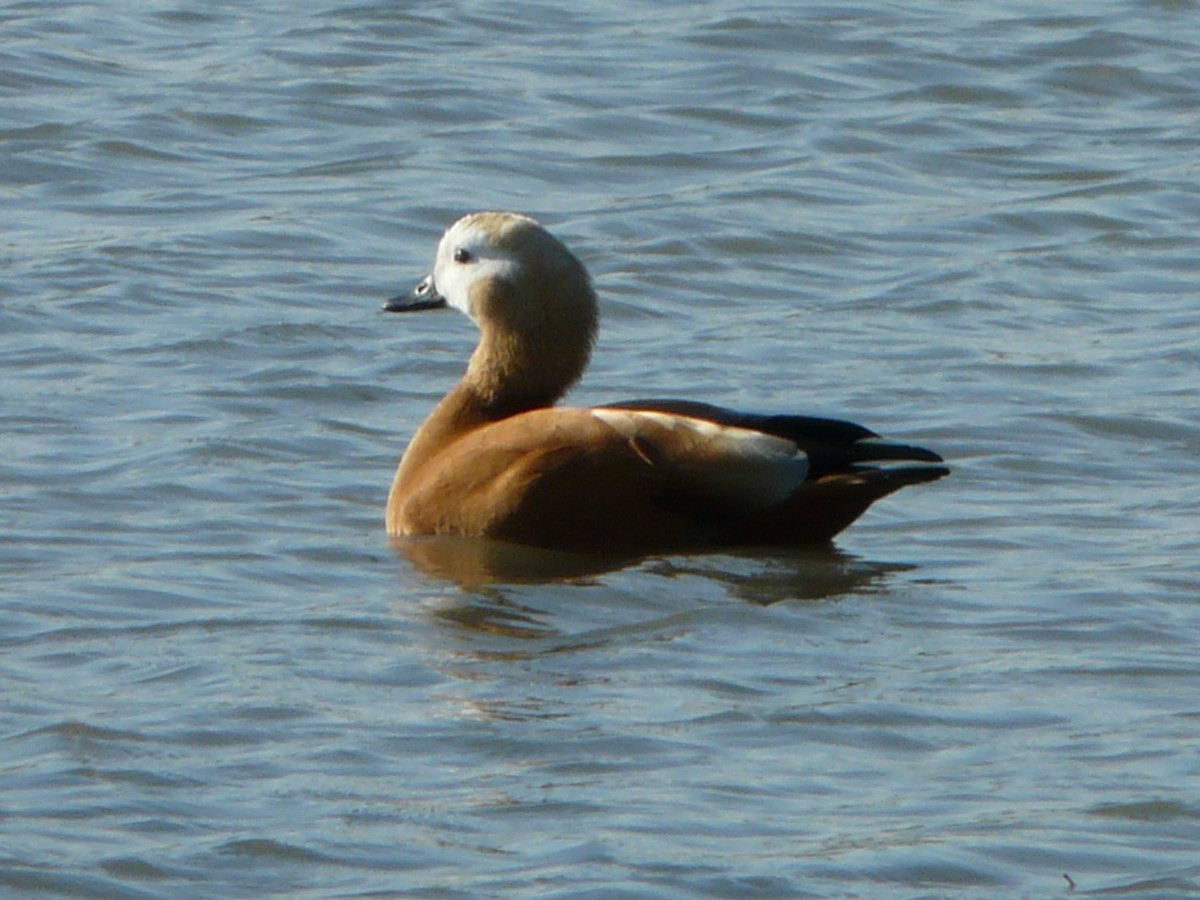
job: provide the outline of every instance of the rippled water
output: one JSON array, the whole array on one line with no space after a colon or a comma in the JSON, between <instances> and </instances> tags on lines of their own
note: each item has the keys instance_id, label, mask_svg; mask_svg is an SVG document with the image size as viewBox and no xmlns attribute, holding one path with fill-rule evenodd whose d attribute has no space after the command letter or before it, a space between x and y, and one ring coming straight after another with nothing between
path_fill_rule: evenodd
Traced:
<instances>
[{"instance_id":1,"label":"rippled water","mask_svg":"<svg viewBox=\"0 0 1200 900\"><path fill-rule=\"evenodd\" d=\"M1200 39L1194 2L767 5L738 2L235 4L9 3L0 10L0 191L2 195L0 542L0 892L14 896L134 897L331 896L1061 896L1106 891L1150 897L1200 895L1199 418ZM594 270L606 320L595 363L574 402L673 394L752 408L845 416L946 453L953 477L885 501L828 550L665 558L558 581L462 587L387 544L380 520L392 469L409 434L458 374L475 335L461 316L382 317L378 302L424 275L440 230L462 211L507 207L542 217Z\"/></svg>"}]
</instances>

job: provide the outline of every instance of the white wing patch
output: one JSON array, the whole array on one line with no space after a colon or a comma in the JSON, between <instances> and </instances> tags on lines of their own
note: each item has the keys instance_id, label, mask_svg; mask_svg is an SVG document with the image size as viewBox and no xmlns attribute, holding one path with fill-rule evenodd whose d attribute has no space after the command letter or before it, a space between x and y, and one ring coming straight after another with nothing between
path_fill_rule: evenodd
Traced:
<instances>
[{"instance_id":1,"label":"white wing patch","mask_svg":"<svg viewBox=\"0 0 1200 900\"><path fill-rule=\"evenodd\" d=\"M808 458L792 441L757 431L721 425L701 419L661 412L613 409L591 409L594 416L628 439L648 464L665 467L664 476L675 490L700 498L708 498L733 511L749 512L783 502L804 480L808 471Z\"/></svg>"}]
</instances>

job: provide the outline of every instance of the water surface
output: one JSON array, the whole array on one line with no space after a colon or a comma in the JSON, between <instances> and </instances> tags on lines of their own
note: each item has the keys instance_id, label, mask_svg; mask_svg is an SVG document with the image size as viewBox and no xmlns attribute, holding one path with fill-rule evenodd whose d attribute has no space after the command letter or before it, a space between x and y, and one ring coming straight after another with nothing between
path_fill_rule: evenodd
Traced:
<instances>
[{"instance_id":1,"label":"water surface","mask_svg":"<svg viewBox=\"0 0 1200 900\"><path fill-rule=\"evenodd\" d=\"M1200 701L1198 348L1200 56L1193 3L769 6L728 0L674 6L618 0L578 9L534 2L184 5L10 3L1 12L0 190L4 198L0 338L0 604L0 892L18 896L130 897L343 896L1061 896L1106 891L1146 897L1200 895ZM657 558L552 581L463 587L416 564L384 539L381 508L405 440L461 371L475 333L459 316L383 317L378 303L425 275L439 232L462 212L493 206L536 214L575 249L595 274L605 321L594 364L572 402L671 394L750 408L842 416L945 453L954 475L883 502L830 549Z\"/></svg>"}]
</instances>

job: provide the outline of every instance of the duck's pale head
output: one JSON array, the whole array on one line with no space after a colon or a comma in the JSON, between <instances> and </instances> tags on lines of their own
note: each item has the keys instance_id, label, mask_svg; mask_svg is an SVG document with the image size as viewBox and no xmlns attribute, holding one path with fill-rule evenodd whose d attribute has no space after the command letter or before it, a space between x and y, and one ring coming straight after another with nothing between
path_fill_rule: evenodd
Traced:
<instances>
[{"instance_id":1,"label":"duck's pale head","mask_svg":"<svg viewBox=\"0 0 1200 900\"><path fill-rule=\"evenodd\" d=\"M532 218L509 212L478 212L462 217L445 232L437 248L433 270L410 294L387 301L384 310L400 312L450 306L468 315L481 329L481 340L467 375L488 391L533 390L558 397L579 378L587 364L598 327L597 301L586 268L563 244Z\"/></svg>"}]
</instances>

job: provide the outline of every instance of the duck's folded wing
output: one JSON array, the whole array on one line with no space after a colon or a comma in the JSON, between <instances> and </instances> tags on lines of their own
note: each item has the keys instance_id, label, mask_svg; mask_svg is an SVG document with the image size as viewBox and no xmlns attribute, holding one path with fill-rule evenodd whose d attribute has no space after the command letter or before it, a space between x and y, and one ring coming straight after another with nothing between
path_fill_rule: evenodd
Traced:
<instances>
[{"instance_id":1,"label":"duck's folded wing","mask_svg":"<svg viewBox=\"0 0 1200 900\"><path fill-rule=\"evenodd\" d=\"M619 408L594 408L591 414L626 440L628 448L655 474L652 481L661 500L708 518L747 515L785 501L807 479L809 471L809 459L793 440L761 431L727 425L702 418L668 412Z\"/></svg>"},{"instance_id":2,"label":"duck's folded wing","mask_svg":"<svg viewBox=\"0 0 1200 900\"><path fill-rule=\"evenodd\" d=\"M848 421L799 415L767 415L742 412L696 401L663 399L650 399L614 403L604 408L670 414L697 419L723 426L766 434L791 442L807 457L808 465L807 477L812 480L834 473L854 471L859 464L886 462L912 462L939 463L943 461L940 455L923 447L887 440L865 427Z\"/></svg>"}]
</instances>

